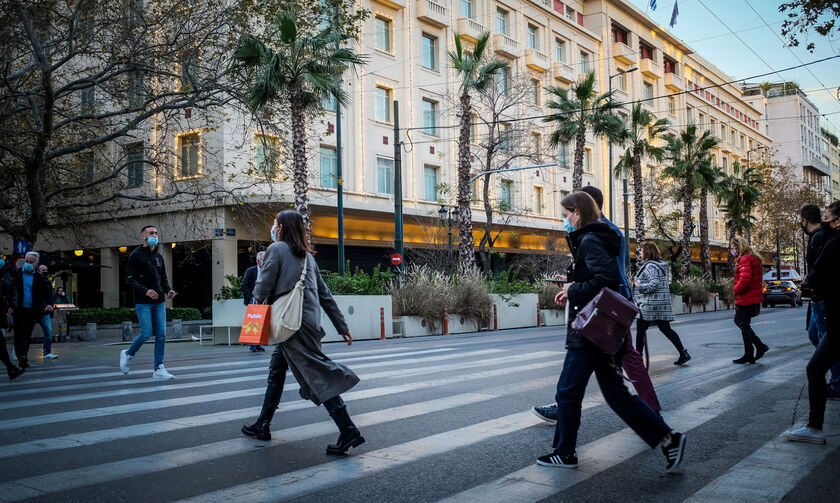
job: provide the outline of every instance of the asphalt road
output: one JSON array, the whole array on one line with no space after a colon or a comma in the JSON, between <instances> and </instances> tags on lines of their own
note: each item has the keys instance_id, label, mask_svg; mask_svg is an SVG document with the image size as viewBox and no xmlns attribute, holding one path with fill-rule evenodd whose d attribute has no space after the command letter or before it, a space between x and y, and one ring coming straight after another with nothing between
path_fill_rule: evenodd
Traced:
<instances>
[{"instance_id":1,"label":"asphalt road","mask_svg":"<svg viewBox=\"0 0 840 503\"><path fill-rule=\"evenodd\" d=\"M539 421L529 407L552 402L564 355L564 327L356 343L351 347L329 343L325 352L353 368L363 381L343 397L368 442L341 458L326 456L325 445L337 439L337 430L324 409L301 400L291 375L274 423L271 443L242 437L238 428L255 417L262 399L269 354L252 354L245 348L184 343L167 345L166 367L178 378L165 383L151 381L152 343L147 344L132 362L132 372L125 377L118 370L118 354L123 345L55 344L59 360L35 363L28 373L13 383L0 382L0 502L13 501L198 501L392 502L461 501L837 501L830 493L837 483L840 458L840 402L829 402L826 427L828 446L787 443L778 437L785 429L806 419L808 407L804 368L811 351L804 329L805 307L764 309L752 326L772 350L756 365L741 366L730 363L743 352L739 336L732 322L733 311L679 316L674 326L694 359L682 367L675 367L676 351L656 329L650 329L651 373L668 424L688 434L687 453L679 474L665 474L662 452L648 449L604 403L595 379L588 386L578 444L578 470L537 467L534 458L550 451L554 428Z\"/></svg>"}]
</instances>

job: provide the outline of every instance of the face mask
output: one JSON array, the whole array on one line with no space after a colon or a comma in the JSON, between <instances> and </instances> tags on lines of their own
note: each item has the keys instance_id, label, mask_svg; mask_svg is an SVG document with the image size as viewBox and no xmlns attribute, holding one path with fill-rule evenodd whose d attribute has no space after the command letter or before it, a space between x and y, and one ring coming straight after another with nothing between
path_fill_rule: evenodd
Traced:
<instances>
[{"instance_id":1,"label":"face mask","mask_svg":"<svg viewBox=\"0 0 840 503\"><path fill-rule=\"evenodd\" d=\"M575 231L576 230L576 226L572 224L567 221L565 221L564 224L564 229L568 232L566 233L571 233Z\"/></svg>"},{"instance_id":2,"label":"face mask","mask_svg":"<svg viewBox=\"0 0 840 503\"><path fill-rule=\"evenodd\" d=\"M737 257L738 255L738 254L737 250L733 249L730 249L730 253L733 257Z\"/></svg>"},{"instance_id":3,"label":"face mask","mask_svg":"<svg viewBox=\"0 0 840 503\"><path fill-rule=\"evenodd\" d=\"M34 266L33 264L29 263L25 263L22 267L23 272L30 273L34 272L35 267Z\"/></svg>"},{"instance_id":4,"label":"face mask","mask_svg":"<svg viewBox=\"0 0 840 503\"><path fill-rule=\"evenodd\" d=\"M157 237L148 237L147 239L147 243L150 247L154 247L158 245L158 241L159 242Z\"/></svg>"},{"instance_id":5,"label":"face mask","mask_svg":"<svg viewBox=\"0 0 840 503\"><path fill-rule=\"evenodd\" d=\"M270 235L273 242L277 242L278 240L275 233L274 229L273 228L270 232Z\"/></svg>"},{"instance_id":6,"label":"face mask","mask_svg":"<svg viewBox=\"0 0 840 503\"><path fill-rule=\"evenodd\" d=\"M808 232L807 228L807 224L803 223L800 223L801 228L803 232L807 234Z\"/></svg>"},{"instance_id":7,"label":"face mask","mask_svg":"<svg viewBox=\"0 0 840 503\"><path fill-rule=\"evenodd\" d=\"M5 265L5 261L4 259L0 259L0 268L3 268Z\"/></svg>"}]
</instances>

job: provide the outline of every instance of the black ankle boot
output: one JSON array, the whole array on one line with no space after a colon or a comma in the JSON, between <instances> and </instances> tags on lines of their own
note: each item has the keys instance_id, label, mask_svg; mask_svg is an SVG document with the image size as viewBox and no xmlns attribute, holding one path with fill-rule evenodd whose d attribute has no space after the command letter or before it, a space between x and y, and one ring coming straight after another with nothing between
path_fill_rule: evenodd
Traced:
<instances>
[{"instance_id":1,"label":"black ankle boot","mask_svg":"<svg viewBox=\"0 0 840 503\"><path fill-rule=\"evenodd\" d=\"M345 406L342 406L338 409L333 411L331 416L341 432L336 444L328 444L326 452L331 455L344 455L350 447L357 447L366 441L350 418Z\"/></svg>"},{"instance_id":2,"label":"black ankle boot","mask_svg":"<svg viewBox=\"0 0 840 503\"><path fill-rule=\"evenodd\" d=\"M11 368L7 368L7 373L10 381L14 380L25 372L25 369L24 369L17 367L9 367Z\"/></svg>"},{"instance_id":3,"label":"black ankle boot","mask_svg":"<svg viewBox=\"0 0 840 503\"><path fill-rule=\"evenodd\" d=\"M19 358L19 366L21 369L25 369L29 367L31 367L30 366L28 362L28 358L24 357L20 357L22 358Z\"/></svg>"},{"instance_id":4,"label":"black ankle boot","mask_svg":"<svg viewBox=\"0 0 840 503\"><path fill-rule=\"evenodd\" d=\"M680 354L680 356L677 361L674 362L674 365L682 365L691 360L691 357L685 348Z\"/></svg>"},{"instance_id":5,"label":"black ankle boot","mask_svg":"<svg viewBox=\"0 0 840 503\"><path fill-rule=\"evenodd\" d=\"M250 437L254 437L259 440L267 441L271 441L270 425L270 421L258 419L253 425L243 425L241 429L243 434Z\"/></svg>"},{"instance_id":6,"label":"black ankle boot","mask_svg":"<svg viewBox=\"0 0 840 503\"><path fill-rule=\"evenodd\" d=\"M732 361L734 362L732 363L739 364L754 364L756 359L752 356L748 355L745 355L740 358Z\"/></svg>"},{"instance_id":7,"label":"black ankle boot","mask_svg":"<svg viewBox=\"0 0 840 503\"><path fill-rule=\"evenodd\" d=\"M769 350L768 346L759 341L758 341L756 349L756 353L754 358L754 362L758 360Z\"/></svg>"}]
</instances>

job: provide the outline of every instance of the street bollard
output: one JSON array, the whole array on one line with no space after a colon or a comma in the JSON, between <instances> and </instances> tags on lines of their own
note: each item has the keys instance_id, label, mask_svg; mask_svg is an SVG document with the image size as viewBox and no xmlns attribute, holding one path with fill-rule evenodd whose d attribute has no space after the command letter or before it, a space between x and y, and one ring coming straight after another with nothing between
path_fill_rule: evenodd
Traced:
<instances>
[{"instance_id":1,"label":"street bollard","mask_svg":"<svg viewBox=\"0 0 840 503\"><path fill-rule=\"evenodd\" d=\"M537 302L537 308L536 312L537 314L536 323L536 327L538 327L538 329L541 325L541 315L540 304L538 300Z\"/></svg>"},{"instance_id":2,"label":"street bollard","mask_svg":"<svg viewBox=\"0 0 840 503\"><path fill-rule=\"evenodd\" d=\"M443 321L444 331L444 335L449 335L449 327L448 310L448 306L444 305Z\"/></svg>"},{"instance_id":3,"label":"street bollard","mask_svg":"<svg viewBox=\"0 0 840 503\"><path fill-rule=\"evenodd\" d=\"M497 310L497 306L494 302L493 307L493 330L496 331L498 330L498 323Z\"/></svg>"},{"instance_id":4,"label":"street bollard","mask_svg":"<svg viewBox=\"0 0 840 503\"><path fill-rule=\"evenodd\" d=\"M122 342L128 342L133 340L133 331L132 329L133 325L131 321L122 321Z\"/></svg>"},{"instance_id":5,"label":"street bollard","mask_svg":"<svg viewBox=\"0 0 840 503\"><path fill-rule=\"evenodd\" d=\"M171 339L180 339L182 336L182 320L178 319L172 319L172 335Z\"/></svg>"},{"instance_id":6,"label":"street bollard","mask_svg":"<svg viewBox=\"0 0 840 503\"><path fill-rule=\"evenodd\" d=\"M86 327L86 333L84 341L96 341L96 337L97 325L96 323L87 323Z\"/></svg>"},{"instance_id":7,"label":"street bollard","mask_svg":"<svg viewBox=\"0 0 840 503\"><path fill-rule=\"evenodd\" d=\"M384 307L380 307L380 340L385 340L386 338L385 322Z\"/></svg>"},{"instance_id":8,"label":"street bollard","mask_svg":"<svg viewBox=\"0 0 840 503\"><path fill-rule=\"evenodd\" d=\"M61 342L69 342L69 332L67 322L59 322L58 329L58 340Z\"/></svg>"}]
</instances>

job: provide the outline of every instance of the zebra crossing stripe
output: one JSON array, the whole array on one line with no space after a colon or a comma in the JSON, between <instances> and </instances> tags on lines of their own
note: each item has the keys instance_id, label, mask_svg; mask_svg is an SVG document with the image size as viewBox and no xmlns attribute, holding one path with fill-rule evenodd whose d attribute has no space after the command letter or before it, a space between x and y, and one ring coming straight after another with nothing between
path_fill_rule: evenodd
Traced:
<instances>
[{"instance_id":1,"label":"zebra crossing stripe","mask_svg":"<svg viewBox=\"0 0 840 503\"><path fill-rule=\"evenodd\" d=\"M554 496L580 482L601 473L650 449L629 427L577 448L579 463L576 471L545 470L533 464L507 475L441 500L447 503L492 500L520 503L533 502ZM802 363L799 359L769 369L740 382L725 387L703 398L686 404L671 412L662 413L669 425L679 431L685 432L697 427L725 412L733 406L743 402L745 398L758 395L779 384L802 375ZM687 442L691 442L690 434Z\"/></svg>"},{"instance_id":2,"label":"zebra crossing stripe","mask_svg":"<svg viewBox=\"0 0 840 503\"><path fill-rule=\"evenodd\" d=\"M0 421L0 431L25 427L118 414L195 404L218 400L236 399L263 394L265 389L260 387L255 389L238 390L175 398L71 411L59 413L25 417ZM390 377L408 377L436 372L454 371L480 367L551 358L544 366L557 365L557 358L563 352L547 351L541 351L532 353L475 361L408 369L401 369L370 374L359 376L365 380ZM374 396L378 396L374 390L362 390L354 392L363 395L370 392ZM413 389L412 384L391 387L395 389ZM285 386L286 390L298 389L298 384L290 383ZM469 380L473 376L462 376L456 380Z\"/></svg>"},{"instance_id":3,"label":"zebra crossing stripe","mask_svg":"<svg viewBox=\"0 0 840 503\"><path fill-rule=\"evenodd\" d=\"M141 388L134 388L104 391L76 395L70 394L0 403L0 410L5 410L24 407L37 406L123 396L135 396L147 393L180 390L201 387L205 387L266 379L267 367L257 369L244 369L214 372L207 373L196 377L203 378L214 377L231 373L251 373L256 374L240 377L182 383L177 378L173 383L153 385ZM372 363L354 365L354 369L381 367L448 360L462 358L468 359L474 357L503 352L499 349L488 349L465 353L453 353L415 358L398 359ZM107 383L101 383L100 386L114 386L121 385L120 380ZM147 384L155 383L146 379Z\"/></svg>"}]
</instances>

